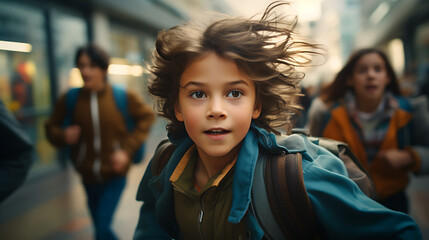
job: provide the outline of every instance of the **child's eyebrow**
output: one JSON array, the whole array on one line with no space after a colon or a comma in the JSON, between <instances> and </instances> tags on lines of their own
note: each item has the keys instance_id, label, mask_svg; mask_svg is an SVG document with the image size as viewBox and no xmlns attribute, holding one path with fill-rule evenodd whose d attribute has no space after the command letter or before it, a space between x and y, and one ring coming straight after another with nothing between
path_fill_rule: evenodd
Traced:
<instances>
[{"instance_id":1,"label":"child's eyebrow","mask_svg":"<svg viewBox=\"0 0 429 240\"><path fill-rule=\"evenodd\" d=\"M207 84L205 83L193 81L191 81L189 82L182 86L181 84L180 87L183 88L187 88L189 86L194 85L198 87L203 87ZM249 86L249 85L246 81L239 79L241 80L232 81L227 83L226 85L229 86L233 86L243 84L247 86Z\"/></svg>"},{"instance_id":2,"label":"child's eyebrow","mask_svg":"<svg viewBox=\"0 0 429 240\"><path fill-rule=\"evenodd\" d=\"M249 85L246 81L242 80L237 80L235 81L230 82L226 85L234 86L235 85L245 84L243 85L249 86Z\"/></svg>"},{"instance_id":3,"label":"child's eyebrow","mask_svg":"<svg viewBox=\"0 0 429 240\"><path fill-rule=\"evenodd\" d=\"M196 85L194 86L201 87L205 85L206 84L199 82L191 81L189 82L182 86L183 85L178 85L182 88L187 88L189 86Z\"/></svg>"}]
</instances>

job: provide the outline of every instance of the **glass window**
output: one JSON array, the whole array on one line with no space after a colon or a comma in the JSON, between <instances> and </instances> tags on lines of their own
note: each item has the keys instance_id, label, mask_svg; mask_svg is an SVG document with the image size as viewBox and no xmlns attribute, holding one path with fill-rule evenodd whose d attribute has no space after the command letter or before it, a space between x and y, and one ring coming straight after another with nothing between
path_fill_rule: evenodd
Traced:
<instances>
[{"instance_id":1,"label":"glass window","mask_svg":"<svg viewBox=\"0 0 429 240\"><path fill-rule=\"evenodd\" d=\"M48 71L45 19L43 13L40 9L27 7L28 6L10 2L3 3L0 9L0 39L1 43L0 52L0 96L7 106L14 114L25 130L33 141L36 153L36 162L32 170L34 172L41 168L44 164L53 160L54 152L52 148L45 140L43 125L51 105L50 96L50 85Z\"/></svg>"},{"instance_id":2,"label":"glass window","mask_svg":"<svg viewBox=\"0 0 429 240\"><path fill-rule=\"evenodd\" d=\"M76 50L88 42L87 31L87 25L85 19L81 16L58 10L53 10L52 15L53 36L54 42L54 53L58 85L58 93L60 94L72 87L77 87L82 85L79 72L75 67L75 63L74 61Z\"/></svg>"},{"instance_id":3,"label":"glass window","mask_svg":"<svg viewBox=\"0 0 429 240\"><path fill-rule=\"evenodd\" d=\"M30 173L30 177L49 171L58 167L55 148L47 141L44 129L44 124L48 117L52 106L51 99L51 81L49 73L49 67L56 67L58 86L58 92L64 91L70 87L70 77L74 72L74 55L77 47L87 43L87 26L83 18L57 9L51 10L53 46L47 45L47 38L46 19L43 11L37 7L16 3L4 3L0 9L0 97L14 114L34 143L36 160ZM55 66L49 66L48 47L53 47Z\"/></svg>"},{"instance_id":4,"label":"glass window","mask_svg":"<svg viewBox=\"0 0 429 240\"><path fill-rule=\"evenodd\" d=\"M145 96L147 83L146 79L147 79L144 66L146 61L151 55L151 51L154 45L154 37L143 32L124 27L121 25L113 23L111 26L110 41L111 39L111 64L109 67L109 79L111 83L119 84L131 89L132 89L142 96L147 101L151 100Z\"/></svg>"}]
</instances>

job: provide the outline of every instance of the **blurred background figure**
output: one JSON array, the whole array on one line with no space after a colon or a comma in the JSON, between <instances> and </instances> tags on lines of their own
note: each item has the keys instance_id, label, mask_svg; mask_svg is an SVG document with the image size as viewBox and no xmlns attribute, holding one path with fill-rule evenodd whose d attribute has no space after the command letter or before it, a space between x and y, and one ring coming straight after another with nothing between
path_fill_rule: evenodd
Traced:
<instances>
[{"instance_id":1,"label":"blurred background figure","mask_svg":"<svg viewBox=\"0 0 429 240\"><path fill-rule=\"evenodd\" d=\"M208 11L214 11L249 17L258 11L262 13L269 0L162 0L144 1L128 0L118 1L96 0L92 1L78 0L0 0L0 97L6 107L18 121L33 144L34 160L25 182L11 195L0 204L0 239L92 239L94 234L91 216L86 205L86 193L80 178L70 163L61 161L58 155L58 149L49 142L45 133L45 123L52 113L58 99L71 88L82 87L84 83L74 58L77 48L92 42L106 50L111 57L106 73L110 83L132 90L148 104L152 104L152 100L146 91L148 82L145 66L149 62L158 31L169 28ZM297 37L323 45L327 53L327 58L320 61L315 60L316 65L312 68L306 68L305 77L301 84L308 92L312 99L319 94L319 89L329 84L345 63L352 52L365 47L375 47L384 51L391 61L393 69L398 77L401 91L414 98L422 94L419 88L427 82L427 68L429 61L429 0L292 0L290 6L283 9L285 13L298 16ZM147 150L144 160L130 168L126 176L127 182L117 208L112 226L120 239L131 239L137 222L140 205L135 199L138 184L156 145L166 136L165 122L158 117L152 126L146 142ZM429 212L427 206L429 199L429 177L410 175L411 181L406 191L410 201L410 213L418 222L425 237L429 238Z\"/></svg>"},{"instance_id":2,"label":"blurred background figure","mask_svg":"<svg viewBox=\"0 0 429 240\"><path fill-rule=\"evenodd\" d=\"M301 95L298 100L299 104L302 106L302 110L297 114L292 117L291 122L294 128L304 128L307 122L308 118L308 109L310 108L312 100L312 97L305 87L301 87Z\"/></svg>"},{"instance_id":3,"label":"blurred background figure","mask_svg":"<svg viewBox=\"0 0 429 240\"><path fill-rule=\"evenodd\" d=\"M1 148L0 153L0 203L10 195L23 183L26 178L33 161L33 149L32 144L26 133L22 129L20 125L12 115L6 108L0 99L0 144Z\"/></svg>"},{"instance_id":4,"label":"blurred background figure","mask_svg":"<svg viewBox=\"0 0 429 240\"><path fill-rule=\"evenodd\" d=\"M110 85L107 79L107 69L109 65L109 57L105 51L95 45L92 44L79 48L76 54L76 65L81 73L84 83L82 88L73 89L60 97L51 116L46 123L46 130L47 136L51 143L58 147L71 146L71 159L76 169L80 173L86 194L89 208L95 228L96 239L118 239L111 228L114 213L122 193L125 187L126 179L125 175L133 162L133 157L140 146L146 139L154 119L154 114L152 108L141 101L137 95L129 91ZM122 110L126 110L135 123L135 129L127 129L127 117L122 114Z\"/></svg>"},{"instance_id":5,"label":"blurred background figure","mask_svg":"<svg viewBox=\"0 0 429 240\"><path fill-rule=\"evenodd\" d=\"M429 165L429 145L421 146L429 132L422 136L418 134L421 129L412 124L413 112L412 107L406 99L400 96L400 90L397 78L392 67L385 54L380 50L369 48L359 50L352 55L346 64L336 76L333 82L321 91L320 96L309 110L309 127L311 135L330 138L348 143L363 165L367 169L374 181L379 202L391 209L406 213L410 212L405 189L409 182L408 173L427 173Z\"/></svg>"}]
</instances>

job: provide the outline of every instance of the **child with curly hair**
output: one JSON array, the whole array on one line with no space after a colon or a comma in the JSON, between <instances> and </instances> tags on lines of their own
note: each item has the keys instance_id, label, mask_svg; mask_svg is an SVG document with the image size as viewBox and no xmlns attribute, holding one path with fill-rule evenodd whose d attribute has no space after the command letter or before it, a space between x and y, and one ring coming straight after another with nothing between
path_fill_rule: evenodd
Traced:
<instances>
[{"instance_id":1,"label":"child with curly hair","mask_svg":"<svg viewBox=\"0 0 429 240\"><path fill-rule=\"evenodd\" d=\"M320 97L315 99L309 111L309 118L308 127L312 135L324 137L346 142L356 154L359 160L369 173L374 181L378 201L385 206L393 210L409 213L408 199L405 192L409 181L409 174L427 174L429 170L429 164L425 157L429 155L429 148L427 142L427 128L423 126L426 118L417 117L427 111L424 106L422 110L417 110L421 104L412 104L405 98L401 96L399 83L393 68L384 52L374 48L364 48L354 52L341 70L337 74L332 82L321 91Z\"/></svg>"},{"instance_id":2,"label":"child with curly hair","mask_svg":"<svg viewBox=\"0 0 429 240\"><path fill-rule=\"evenodd\" d=\"M259 155L300 152L303 156L302 165L306 189L318 222L321 233L332 239L380 239L385 238L420 239L421 235L414 221L407 215L389 210L366 196L348 176L344 164L337 157L303 137L294 135L296 140L287 146L279 145L275 134L280 134L279 129L287 125L291 113L300 107L293 102L301 90L297 86L302 75L295 71L295 67L306 65L311 61L307 54L318 53L317 45L293 40L293 31L295 23L273 13L284 2L275 2L269 6L260 19L247 19L226 17L212 21L206 25L189 23L160 32L157 38L152 71L154 78L149 87L150 93L157 97L157 109L159 114L169 120L168 138L176 148L158 176L151 170L157 159L156 155L151 161L143 177L136 198L143 202L134 239L260 239L271 235L261 227L251 208L259 208L250 201L255 167Z\"/></svg>"}]
</instances>

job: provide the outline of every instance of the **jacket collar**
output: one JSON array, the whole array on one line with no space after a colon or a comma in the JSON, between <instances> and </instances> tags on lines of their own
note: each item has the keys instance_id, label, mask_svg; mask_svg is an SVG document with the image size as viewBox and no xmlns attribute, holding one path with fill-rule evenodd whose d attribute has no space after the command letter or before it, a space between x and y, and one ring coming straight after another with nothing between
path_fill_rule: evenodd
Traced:
<instances>
[{"instance_id":1,"label":"jacket collar","mask_svg":"<svg viewBox=\"0 0 429 240\"><path fill-rule=\"evenodd\" d=\"M103 88L98 91L96 91L98 96L99 95L105 94L110 90L108 89L112 88L112 85L111 85L107 82L106 81L103 87ZM87 89L83 87L80 87L80 91L85 95L89 96L91 94L92 90Z\"/></svg>"},{"instance_id":2,"label":"jacket collar","mask_svg":"<svg viewBox=\"0 0 429 240\"><path fill-rule=\"evenodd\" d=\"M228 221L234 224L239 223L245 215L249 207L251 199L251 191L255 167L261 148L264 151L275 154L279 154L287 152L305 152L305 144L301 137L293 136L279 139L280 145L277 143L276 136L272 133L267 132L266 130L258 127L252 123L248 132L244 139L237 159L233 180L233 196L232 205ZM173 154L168 165L171 169L167 172L173 171L175 167L180 160L184 153L193 143L188 134L184 134L179 137L169 135L169 139L178 146L176 150Z\"/></svg>"}]
</instances>

